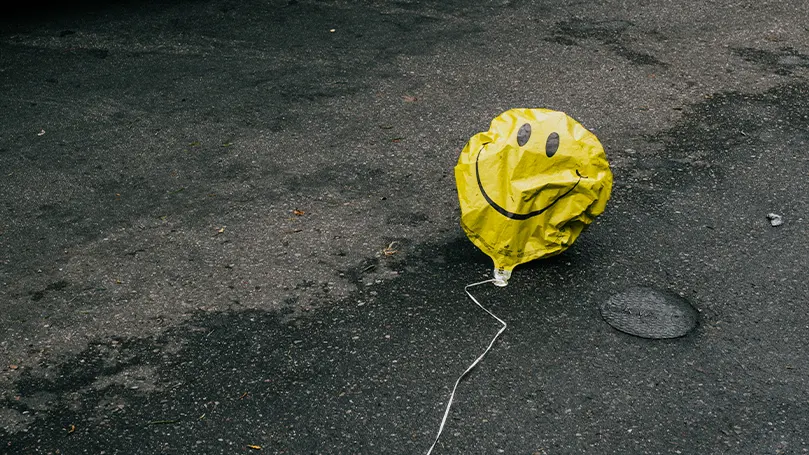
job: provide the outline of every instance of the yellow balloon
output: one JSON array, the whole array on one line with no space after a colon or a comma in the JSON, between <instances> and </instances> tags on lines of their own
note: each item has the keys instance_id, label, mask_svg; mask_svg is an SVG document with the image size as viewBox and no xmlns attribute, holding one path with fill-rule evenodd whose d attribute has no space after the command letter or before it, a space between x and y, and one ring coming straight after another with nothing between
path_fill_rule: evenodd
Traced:
<instances>
[{"instance_id":1,"label":"yellow balloon","mask_svg":"<svg viewBox=\"0 0 809 455\"><path fill-rule=\"evenodd\" d=\"M532 260L555 255L567 249L593 220L604 211L612 189L612 174L603 147L595 135L565 113L544 109L511 109L493 119L489 131L479 133L472 137L463 149L455 169L456 182L461 210L461 225L472 242L493 259L496 271L506 280L515 266Z\"/></svg>"}]
</instances>

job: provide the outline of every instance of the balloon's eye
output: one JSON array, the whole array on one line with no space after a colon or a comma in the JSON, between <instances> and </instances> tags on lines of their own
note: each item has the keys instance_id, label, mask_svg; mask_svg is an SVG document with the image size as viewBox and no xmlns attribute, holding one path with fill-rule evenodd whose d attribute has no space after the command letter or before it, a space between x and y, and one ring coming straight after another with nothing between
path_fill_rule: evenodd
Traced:
<instances>
[{"instance_id":1,"label":"balloon's eye","mask_svg":"<svg viewBox=\"0 0 809 455\"><path fill-rule=\"evenodd\" d=\"M518 145L522 147L527 143L530 138L531 134L531 127L529 123L524 123L518 131L517 138Z\"/></svg>"},{"instance_id":2,"label":"balloon's eye","mask_svg":"<svg viewBox=\"0 0 809 455\"><path fill-rule=\"evenodd\" d=\"M553 157L557 151L559 147L560 139L558 133L552 132L548 137L546 141L546 145L545 150L547 157Z\"/></svg>"}]
</instances>

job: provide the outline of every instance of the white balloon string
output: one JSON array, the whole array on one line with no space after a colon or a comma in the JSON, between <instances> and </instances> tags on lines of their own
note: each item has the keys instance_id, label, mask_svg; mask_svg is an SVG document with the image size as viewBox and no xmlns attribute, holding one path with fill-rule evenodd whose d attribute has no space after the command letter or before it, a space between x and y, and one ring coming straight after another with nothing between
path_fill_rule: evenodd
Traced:
<instances>
[{"instance_id":1,"label":"white balloon string","mask_svg":"<svg viewBox=\"0 0 809 455\"><path fill-rule=\"evenodd\" d=\"M493 279L483 281L466 285L465 291L471 300L499 322L502 326L495 336L493 337L485 351L478 357L474 361L458 378L455 383L451 393L436 437L432 445L425 455L430 455L432 451L435 447L441 435L447 420L454 397L458 386L461 381L484 357L488 353L499 336L506 330L507 324L501 319L479 303L477 299L469 292L469 288L483 284L496 281Z\"/></svg>"}]
</instances>

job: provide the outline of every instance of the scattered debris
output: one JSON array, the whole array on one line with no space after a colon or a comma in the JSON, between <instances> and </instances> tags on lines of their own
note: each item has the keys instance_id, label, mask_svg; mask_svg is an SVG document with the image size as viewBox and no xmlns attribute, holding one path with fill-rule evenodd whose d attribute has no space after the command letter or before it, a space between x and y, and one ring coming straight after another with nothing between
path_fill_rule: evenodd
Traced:
<instances>
[{"instance_id":1,"label":"scattered debris","mask_svg":"<svg viewBox=\"0 0 809 455\"><path fill-rule=\"evenodd\" d=\"M417 101L417 97L408 95L405 95L401 98L406 102L415 102Z\"/></svg>"},{"instance_id":2,"label":"scattered debris","mask_svg":"<svg viewBox=\"0 0 809 455\"><path fill-rule=\"evenodd\" d=\"M393 241L386 247L382 250L382 253L386 256L390 256L395 254L399 252L398 248L399 242L395 241Z\"/></svg>"},{"instance_id":3,"label":"scattered debris","mask_svg":"<svg viewBox=\"0 0 809 455\"><path fill-rule=\"evenodd\" d=\"M38 133L37 134L38 136L42 136L46 133L44 129L40 129L42 130Z\"/></svg>"},{"instance_id":4,"label":"scattered debris","mask_svg":"<svg viewBox=\"0 0 809 455\"><path fill-rule=\"evenodd\" d=\"M783 220L782 216L774 213L769 213L768 215L767 213L767 218L770 222L771 226L775 227L779 226L783 224Z\"/></svg>"},{"instance_id":5,"label":"scattered debris","mask_svg":"<svg viewBox=\"0 0 809 455\"><path fill-rule=\"evenodd\" d=\"M306 212L303 211L298 209L293 209L292 212L294 215L299 216L303 216Z\"/></svg>"},{"instance_id":6,"label":"scattered debris","mask_svg":"<svg viewBox=\"0 0 809 455\"><path fill-rule=\"evenodd\" d=\"M239 400L241 400L247 397L248 396L248 392L244 392L239 398Z\"/></svg>"},{"instance_id":7,"label":"scattered debris","mask_svg":"<svg viewBox=\"0 0 809 455\"><path fill-rule=\"evenodd\" d=\"M215 237L224 233L225 231L225 226L221 227L222 228L217 229L214 235L214 237Z\"/></svg>"},{"instance_id":8,"label":"scattered debris","mask_svg":"<svg viewBox=\"0 0 809 455\"><path fill-rule=\"evenodd\" d=\"M12 364L10 366L9 364L9 369L13 370L17 370L19 368L18 365Z\"/></svg>"},{"instance_id":9,"label":"scattered debris","mask_svg":"<svg viewBox=\"0 0 809 455\"><path fill-rule=\"evenodd\" d=\"M76 427L74 424L70 424L67 429L67 434L71 434L76 431Z\"/></svg>"},{"instance_id":10,"label":"scattered debris","mask_svg":"<svg viewBox=\"0 0 809 455\"><path fill-rule=\"evenodd\" d=\"M262 450L262 446L258 445L247 445L248 448L255 450Z\"/></svg>"}]
</instances>

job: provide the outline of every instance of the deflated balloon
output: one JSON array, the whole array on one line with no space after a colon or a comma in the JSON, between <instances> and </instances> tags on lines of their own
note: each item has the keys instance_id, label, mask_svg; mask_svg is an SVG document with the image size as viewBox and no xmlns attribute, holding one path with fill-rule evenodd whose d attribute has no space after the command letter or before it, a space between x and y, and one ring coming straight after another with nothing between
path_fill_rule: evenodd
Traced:
<instances>
[{"instance_id":1,"label":"deflated balloon","mask_svg":"<svg viewBox=\"0 0 809 455\"><path fill-rule=\"evenodd\" d=\"M612 175L603 147L595 135L565 113L544 109L511 109L492 120L489 131L479 133L472 137L463 149L455 169L455 175L461 211L461 225L472 242L493 259L496 270L507 277L516 265L560 253L574 242L585 227L604 211L612 189Z\"/></svg>"}]
</instances>

